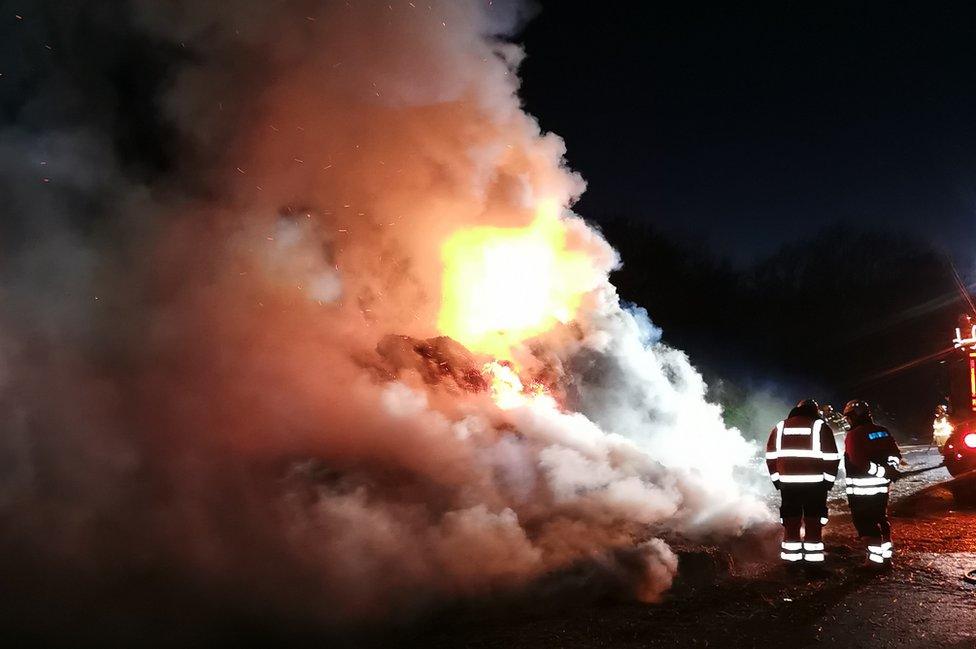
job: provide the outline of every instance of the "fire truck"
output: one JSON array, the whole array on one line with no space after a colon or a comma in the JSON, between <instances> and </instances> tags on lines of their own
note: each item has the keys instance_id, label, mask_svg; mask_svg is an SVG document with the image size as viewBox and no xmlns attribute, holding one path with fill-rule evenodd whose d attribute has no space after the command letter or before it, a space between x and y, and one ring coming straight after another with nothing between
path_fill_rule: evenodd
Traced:
<instances>
[{"instance_id":1,"label":"fire truck","mask_svg":"<svg viewBox=\"0 0 976 649\"><path fill-rule=\"evenodd\" d=\"M953 477L976 468L976 327L969 315L960 317L953 342L956 351L946 363L948 367L949 403L945 410L938 409L933 425L934 441L939 442L938 437L943 437L945 441L941 446L946 468Z\"/></svg>"}]
</instances>

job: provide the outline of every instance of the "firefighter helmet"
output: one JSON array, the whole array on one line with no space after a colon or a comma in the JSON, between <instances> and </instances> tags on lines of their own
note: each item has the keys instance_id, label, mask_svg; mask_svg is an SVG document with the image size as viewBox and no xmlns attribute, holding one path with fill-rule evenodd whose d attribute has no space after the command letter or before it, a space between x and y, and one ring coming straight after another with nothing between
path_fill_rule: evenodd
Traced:
<instances>
[{"instance_id":1,"label":"firefighter helmet","mask_svg":"<svg viewBox=\"0 0 976 649\"><path fill-rule=\"evenodd\" d=\"M790 414L790 416L805 416L813 418L822 418L821 408L815 399L809 398L799 401Z\"/></svg>"},{"instance_id":2,"label":"firefighter helmet","mask_svg":"<svg viewBox=\"0 0 976 649\"><path fill-rule=\"evenodd\" d=\"M859 423L871 421L871 409L867 402L856 399L850 401L845 405L843 413L853 426Z\"/></svg>"}]
</instances>

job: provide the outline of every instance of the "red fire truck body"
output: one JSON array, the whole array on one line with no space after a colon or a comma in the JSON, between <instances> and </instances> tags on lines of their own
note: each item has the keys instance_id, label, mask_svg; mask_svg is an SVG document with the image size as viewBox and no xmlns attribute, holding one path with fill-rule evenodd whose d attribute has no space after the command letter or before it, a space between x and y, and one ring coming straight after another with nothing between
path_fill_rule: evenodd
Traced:
<instances>
[{"instance_id":1,"label":"red fire truck body","mask_svg":"<svg viewBox=\"0 0 976 649\"><path fill-rule=\"evenodd\" d=\"M949 420L952 431L942 448L945 464L950 473L954 476L976 468L976 326L967 315L960 318L960 326L956 328L953 342L957 352L947 363L949 371Z\"/></svg>"}]
</instances>

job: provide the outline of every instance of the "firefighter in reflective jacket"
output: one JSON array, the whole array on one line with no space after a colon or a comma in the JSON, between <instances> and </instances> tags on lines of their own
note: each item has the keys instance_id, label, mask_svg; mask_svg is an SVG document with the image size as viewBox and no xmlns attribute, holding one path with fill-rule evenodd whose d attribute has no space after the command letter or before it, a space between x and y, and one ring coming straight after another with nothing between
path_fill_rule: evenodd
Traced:
<instances>
[{"instance_id":1,"label":"firefighter in reflective jacket","mask_svg":"<svg viewBox=\"0 0 976 649\"><path fill-rule=\"evenodd\" d=\"M819 405L812 398L799 402L785 420L778 423L770 433L766 450L766 462L773 484L781 493L781 521L784 527L784 536L781 546L781 559L791 563L801 561L813 563L823 562L825 557L821 529L827 522L827 495L835 480L840 458L831 427L823 420Z\"/></svg>"},{"instance_id":2,"label":"firefighter in reflective jacket","mask_svg":"<svg viewBox=\"0 0 976 649\"><path fill-rule=\"evenodd\" d=\"M844 457L846 476L846 488L853 522L858 534L866 544L868 565L890 566L893 550L890 525L887 518L889 484L900 475L898 468L901 461L901 452L888 430L874 422L868 404L859 400L852 400L845 406L844 414L853 426L846 436Z\"/></svg>"}]
</instances>

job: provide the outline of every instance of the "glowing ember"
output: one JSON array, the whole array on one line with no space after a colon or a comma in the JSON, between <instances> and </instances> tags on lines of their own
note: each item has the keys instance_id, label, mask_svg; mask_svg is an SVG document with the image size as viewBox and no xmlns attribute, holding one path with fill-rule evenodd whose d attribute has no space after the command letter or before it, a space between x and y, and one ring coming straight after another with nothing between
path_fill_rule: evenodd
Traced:
<instances>
[{"instance_id":1,"label":"glowing ember","mask_svg":"<svg viewBox=\"0 0 976 649\"><path fill-rule=\"evenodd\" d=\"M592 271L590 259L583 253L566 249L566 229L558 216L558 206L548 201L539 207L532 225L524 228L477 227L460 230L452 235L442 246L444 269L441 305L438 320L439 330L474 351L500 358L510 358L512 348L562 322L569 322L575 317Z\"/></svg>"},{"instance_id":2,"label":"glowing ember","mask_svg":"<svg viewBox=\"0 0 976 649\"><path fill-rule=\"evenodd\" d=\"M556 405L555 401L543 385L533 384L527 389L512 364L506 361L493 361L485 364L482 371L488 380L493 400L503 409L509 409L534 403L545 403L552 406Z\"/></svg>"}]
</instances>

